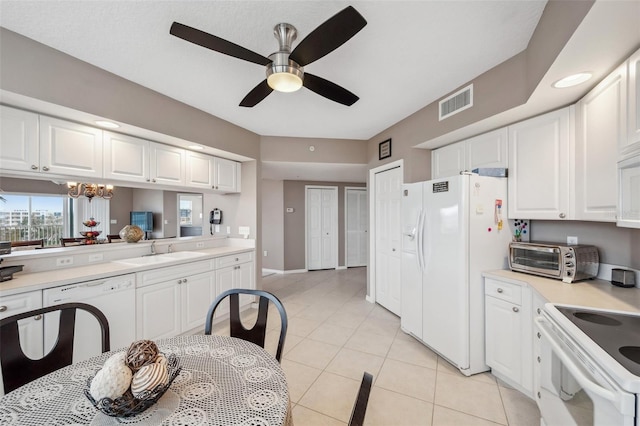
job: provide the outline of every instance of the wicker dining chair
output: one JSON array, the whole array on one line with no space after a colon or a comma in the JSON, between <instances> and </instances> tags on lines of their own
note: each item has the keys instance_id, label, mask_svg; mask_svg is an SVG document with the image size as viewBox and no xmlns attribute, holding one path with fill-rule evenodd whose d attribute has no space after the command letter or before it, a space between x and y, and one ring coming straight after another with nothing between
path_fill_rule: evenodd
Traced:
<instances>
[{"instance_id":1,"label":"wicker dining chair","mask_svg":"<svg viewBox=\"0 0 640 426\"><path fill-rule=\"evenodd\" d=\"M212 332L213 318L216 309L225 298L229 297L230 309L230 336L249 341L264 348L266 333L267 318L269 302L273 303L280 315L281 323L281 327L277 351L275 357L280 363L283 350L288 324L285 308L276 296L268 292L260 290L244 289L231 289L220 294L211 305L207 314L205 325L205 334L209 336ZM240 318L239 301L240 294L245 294L259 297L258 315L255 325L250 329L245 328Z\"/></svg>"},{"instance_id":2,"label":"wicker dining chair","mask_svg":"<svg viewBox=\"0 0 640 426\"><path fill-rule=\"evenodd\" d=\"M0 364L5 394L23 385L72 363L76 313L78 309L86 311L96 318L101 328L102 352L110 351L110 337L108 320L102 312L94 306L82 303L68 303L38 309L11 316L0 320ZM60 310L58 339L50 352L40 359L31 359L24 354L20 342L18 321L24 319Z\"/></svg>"}]
</instances>

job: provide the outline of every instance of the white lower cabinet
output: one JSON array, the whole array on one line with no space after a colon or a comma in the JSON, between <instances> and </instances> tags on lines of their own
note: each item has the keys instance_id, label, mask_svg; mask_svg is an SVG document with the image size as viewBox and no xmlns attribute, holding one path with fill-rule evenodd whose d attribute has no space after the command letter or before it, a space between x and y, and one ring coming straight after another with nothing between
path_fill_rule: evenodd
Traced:
<instances>
[{"instance_id":1,"label":"white lower cabinet","mask_svg":"<svg viewBox=\"0 0 640 426\"><path fill-rule=\"evenodd\" d=\"M151 340L175 336L198 327L204 327L204 322L209 305L212 301L215 293L215 277L212 271L212 261L202 261L182 265L156 269L151 271L138 273L136 295L136 338Z\"/></svg>"},{"instance_id":2,"label":"white lower cabinet","mask_svg":"<svg viewBox=\"0 0 640 426\"><path fill-rule=\"evenodd\" d=\"M252 253L242 253L238 255L227 256L216 259L216 269L215 273L216 281L217 295L230 289L237 288L255 289L255 269ZM229 303L224 301L216 311L216 318L229 313ZM253 301L253 297L247 296L241 296L240 301L240 307L245 306Z\"/></svg>"},{"instance_id":3,"label":"white lower cabinet","mask_svg":"<svg viewBox=\"0 0 640 426\"><path fill-rule=\"evenodd\" d=\"M529 287L501 281L485 277L485 302L486 364L490 366L494 375L528 396L533 397L532 335L531 294Z\"/></svg>"},{"instance_id":4,"label":"white lower cabinet","mask_svg":"<svg viewBox=\"0 0 640 426\"><path fill-rule=\"evenodd\" d=\"M24 353L30 358L35 359L39 359L43 357L43 340L44 342L42 316L30 317L19 322L20 343ZM35 309L42 308L42 291L33 291L0 298L0 320L11 316L30 311ZM2 374L0 369L0 396L4 394Z\"/></svg>"}]
</instances>

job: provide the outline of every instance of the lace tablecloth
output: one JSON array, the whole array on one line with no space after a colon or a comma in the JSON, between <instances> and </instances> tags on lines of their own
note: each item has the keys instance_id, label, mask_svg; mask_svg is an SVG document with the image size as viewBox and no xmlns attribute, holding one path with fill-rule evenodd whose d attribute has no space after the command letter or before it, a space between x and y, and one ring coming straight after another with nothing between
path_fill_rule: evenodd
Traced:
<instances>
[{"instance_id":1,"label":"lace tablecloth","mask_svg":"<svg viewBox=\"0 0 640 426\"><path fill-rule=\"evenodd\" d=\"M292 425L288 390L285 376L277 360L257 345L233 337L196 335L157 340L158 348L166 354L174 353L179 359L182 370L165 395L153 406L139 415L128 418L114 418L106 416L93 407L83 392L86 387L88 378L94 375L108 357L119 350L103 354L56 371L11 392L0 399L0 425L67 425L86 424L97 425L120 424L140 424L180 426L193 425L236 425L257 426Z\"/></svg>"}]
</instances>

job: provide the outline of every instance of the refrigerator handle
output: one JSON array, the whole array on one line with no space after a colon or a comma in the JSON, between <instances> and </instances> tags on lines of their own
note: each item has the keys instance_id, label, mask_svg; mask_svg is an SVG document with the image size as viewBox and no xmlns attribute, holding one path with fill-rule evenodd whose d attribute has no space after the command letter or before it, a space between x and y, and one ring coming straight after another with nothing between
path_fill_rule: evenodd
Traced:
<instances>
[{"instance_id":1,"label":"refrigerator handle","mask_svg":"<svg viewBox=\"0 0 640 426\"><path fill-rule=\"evenodd\" d=\"M417 231L417 239L416 243L417 247L417 254L419 267L421 272L424 272L423 246L423 241L424 219L424 210L420 210L418 218Z\"/></svg>"}]
</instances>

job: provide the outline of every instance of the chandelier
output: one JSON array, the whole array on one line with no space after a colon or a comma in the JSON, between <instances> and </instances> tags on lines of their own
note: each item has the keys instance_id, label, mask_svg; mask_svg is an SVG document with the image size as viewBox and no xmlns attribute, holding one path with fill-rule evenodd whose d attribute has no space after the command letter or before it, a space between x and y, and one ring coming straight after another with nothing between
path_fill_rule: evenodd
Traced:
<instances>
[{"instance_id":1,"label":"chandelier","mask_svg":"<svg viewBox=\"0 0 640 426\"><path fill-rule=\"evenodd\" d=\"M106 199L111 199L113 196L113 185L109 185L90 183L71 182L67 182L68 190L68 197L77 198L81 196L84 196L88 198L90 202L95 197Z\"/></svg>"}]
</instances>

